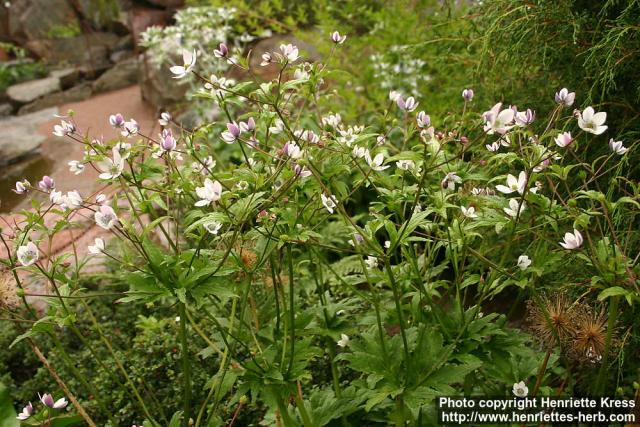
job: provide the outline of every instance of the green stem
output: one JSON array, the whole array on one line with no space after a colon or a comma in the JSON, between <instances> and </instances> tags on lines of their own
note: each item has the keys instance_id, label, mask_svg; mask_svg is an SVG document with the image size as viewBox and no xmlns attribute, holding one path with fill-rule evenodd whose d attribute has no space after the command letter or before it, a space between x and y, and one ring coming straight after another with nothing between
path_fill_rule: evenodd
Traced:
<instances>
[{"instance_id":1,"label":"green stem","mask_svg":"<svg viewBox=\"0 0 640 427\"><path fill-rule=\"evenodd\" d=\"M411 371L409 366L410 362L410 358L408 342L405 331L404 316L403 316L400 298L400 293L394 276L391 270L391 266L388 260L389 259L385 259L385 268L392 287L394 297L395 305L398 317L400 328L407 367L406 373Z\"/></svg>"},{"instance_id":2,"label":"green stem","mask_svg":"<svg viewBox=\"0 0 640 427\"><path fill-rule=\"evenodd\" d=\"M187 319L185 306L184 302L179 304L180 320L180 335L182 354L183 380L183 402L184 420L183 425L188 426L188 420L190 419L191 405L191 368L189 359L189 355L186 326Z\"/></svg>"},{"instance_id":3,"label":"green stem","mask_svg":"<svg viewBox=\"0 0 640 427\"><path fill-rule=\"evenodd\" d=\"M304 427L314 427L314 425L308 413L304 404L304 400L302 397L300 392L296 394L296 404L301 416L303 423Z\"/></svg>"},{"instance_id":4,"label":"green stem","mask_svg":"<svg viewBox=\"0 0 640 427\"><path fill-rule=\"evenodd\" d=\"M290 332L290 353L291 351L289 363L287 370L287 375L291 372L293 365L294 358L295 354L295 323L294 300L294 291L293 268L293 262L291 250L291 245L287 245L287 253L289 272L289 282L290 286L289 293L289 298Z\"/></svg>"},{"instance_id":5,"label":"green stem","mask_svg":"<svg viewBox=\"0 0 640 427\"><path fill-rule=\"evenodd\" d=\"M618 314L619 296L616 296L611 298L609 306L608 323L602 362L599 371L594 391L596 395L599 394L603 394L605 385L605 378L608 371L608 365L614 329Z\"/></svg>"},{"instance_id":6,"label":"green stem","mask_svg":"<svg viewBox=\"0 0 640 427\"><path fill-rule=\"evenodd\" d=\"M288 413L287 408L288 404L285 404L286 400L286 396L283 398L281 397L279 392L273 389L273 394L276 399L278 407L283 423L285 427L291 427L295 426Z\"/></svg>"}]
</instances>

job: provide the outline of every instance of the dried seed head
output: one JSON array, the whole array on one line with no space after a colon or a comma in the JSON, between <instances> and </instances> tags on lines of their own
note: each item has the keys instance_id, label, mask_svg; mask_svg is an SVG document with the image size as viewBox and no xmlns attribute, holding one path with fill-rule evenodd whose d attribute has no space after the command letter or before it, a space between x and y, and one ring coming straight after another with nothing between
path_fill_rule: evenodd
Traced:
<instances>
[{"instance_id":1,"label":"dried seed head","mask_svg":"<svg viewBox=\"0 0 640 427\"><path fill-rule=\"evenodd\" d=\"M592 309L587 309L582 312L576 320L575 331L575 336L571 343L569 355L575 360L579 362L598 363L604 356L607 333L607 324L608 318L604 310L597 313ZM614 349L617 345L617 341L614 335L610 347Z\"/></svg>"},{"instance_id":2,"label":"dried seed head","mask_svg":"<svg viewBox=\"0 0 640 427\"><path fill-rule=\"evenodd\" d=\"M529 328L545 347L552 348L563 344L574 336L576 319L583 307L581 304L572 304L566 294L559 293L552 297L545 296L541 298L540 305L531 300L528 303L528 310L529 314L528 318Z\"/></svg>"},{"instance_id":3,"label":"dried seed head","mask_svg":"<svg viewBox=\"0 0 640 427\"><path fill-rule=\"evenodd\" d=\"M257 261L258 257L256 253L254 251L245 249L241 251L241 258L242 262L247 269L253 269Z\"/></svg>"}]
</instances>

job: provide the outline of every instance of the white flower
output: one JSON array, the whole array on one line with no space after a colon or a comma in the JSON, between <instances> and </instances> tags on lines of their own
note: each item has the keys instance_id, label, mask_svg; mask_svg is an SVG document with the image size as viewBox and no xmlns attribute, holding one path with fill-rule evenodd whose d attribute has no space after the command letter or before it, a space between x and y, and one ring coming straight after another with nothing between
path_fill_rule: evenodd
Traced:
<instances>
[{"instance_id":1,"label":"white flower","mask_svg":"<svg viewBox=\"0 0 640 427\"><path fill-rule=\"evenodd\" d=\"M384 156L382 152L378 154L372 159L368 150L365 153L365 159L369 166L375 171L382 171L390 167L391 166L382 166L382 165L384 161Z\"/></svg>"},{"instance_id":2,"label":"white flower","mask_svg":"<svg viewBox=\"0 0 640 427\"><path fill-rule=\"evenodd\" d=\"M33 264L39 260L39 254L37 246L32 242L26 244L28 245L20 246L17 250L17 258L20 263L24 266L28 266Z\"/></svg>"},{"instance_id":3,"label":"white flower","mask_svg":"<svg viewBox=\"0 0 640 427\"><path fill-rule=\"evenodd\" d=\"M229 53L229 49L225 43L219 43L218 48L219 49L214 49L213 53L216 58L223 58L227 57Z\"/></svg>"},{"instance_id":4,"label":"white flower","mask_svg":"<svg viewBox=\"0 0 640 427\"><path fill-rule=\"evenodd\" d=\"M102 161L97 164L98 168L103 172L99 176L100 179L108 180L113 179L119 177L124 169L124 160L121 155L118 149L115 146L112 151L113 159L108 158Z\"/></svg>"},{"instance_id":5,"label":"white flower","mask_svg":"<svg viewBox=\"0 0 640 427\"><path fill-rule=\"evenodd\" d=\"M180 65L173 66L169 69L176 79L184 77L190 73L193 68L195 64L197 59L197 54L195 49L191 52L183 49L182 53L183 61L183 65L179 66Z\"/></svg>"},{"instance_id":6,"label":"white flower","mask_svg":"<svg viewBox=\"0 0 640 427\"><path fill-rule=\"evenodd\" d=\"M560 134L555 138L555 141L556 145L563 148L568 146L574 141L570 132L565 132Z\"/></svg>"},{"instance_id":7,"label":"white flower","mask_svg":"<svg viewBox=\"0 0 640 427\"><path fill-rule=\"evenodd\" d=\"M409 170L414 168L415 167L415 163L411 160L400 160L396 162L396 166L398 169L405 170Z\"/></svg>"},{"instance_id":8,"label":"white flower","mask_svg":"<svg viewBox=\"0 0 640 427\"><path fill-rule=\"evenodd\" d=\"M65 408L68 404L67 400L63 397L54 402L53 398L51 394L45 394L41 396L39 396L42 403L46 406L53 409L61 409Z\"/></svg>"},{"instance_id":9,"label":"white flower","mask_svg":"<svg viewBox=\"0 0 640 427\"><path fill-rule=\"evenodd\" d=\"M515 396L520 397L525 397L527 396L529 391L528 388L524 382L525 381L521 381L513 384L512 391Z\"/></svg>"},{"instance_id":10,"label":"white flower","mask_svg":"<svg viewBox=\"0 0 640 427\"><path fill-rule=\"evenodd\" d=\"M274 126L270 126L268 131L272 134L279 134L283 132L285 128L283 121L279 119L278 119L274 122Z\"/></svg>"},{"instance_id":11,"label":"white flower","mask_svg":"<svg viewBox=\"0 0 640 427\"><path fill-rule=\"evenodd\" d=\"M15 184L15 188L13 191L17 194L23 194L27 193L30 186L30 185L29 181L25 180L21 181L17 181Z\"/></svg>"},{"instance_id":12,"label":"white flower","mask_svg":"<svg viewBox=\"0 0 640 427\"><path fill-rule=\"evenodd\" d=\"M334 214L334 210L337 206L337 199L332 195L327 196L323 193L324 194L321 194L322 203L327 210L328 210L330 214Z\"/></svg>"},{"instance_id":13,"label":"white flower","mask_svg":"<svg viewBox=\"0 0 640 427\"><path fill-rule=\"evenodd\" d=\"M94 245L89 245L88 247L89 253L94 254L100 254L104 252L105 247L105 243L103 239L101 238L95 238L94 243Z\"/></svg>"},{"instance_id":14,"label":"white flower","mask_svg":"<svg viewBox=\"0 0 640 427\"><path fill-rule=\"evenodd\" d=\"M346 39L346 35L339 35L341 34L337 31L334 31L331 35L331 40L336 44L343 44Z\"/></svg>"},{"instance_id":15,"label":"white flower","mask_svg":"<svg viewBox=\"0 0 640 427\"><path fill-rule=\"evenodd\" d=\"M509 200L509 207L507 208L503 208L503 210L507 215L511 217L516 218L520 212L524 211L526 207L524 200L521 205L518 200L515 198Z\"/></svg>"},{"instance_id":16,"label":"white flower","mask_svg":"<svg viewBox=\"0 0 640 427\"><path fill-rule=\"evenodd\" d=\"M282 54L286 59L289 62L294 62L298 59L299 55L299 51L297 47L291 44L282 44L280 47Z\"/></svg>"},{"instance_id":17,"label":"white flower","mask_svg":"<svg viewBox=\"0 0 640 427\"><path fill-rule=\"evenodd\" d=\"M284 147L283 148L283 153L287 156L293 159L298 159L302 157L303 153L303 152L300 148L296 143L290 141L290 142L285 143Z\"/></svg>"},{"instance_id":18,"label":"white flower","mask_svg":"<svg viewBox=\"0 0 640 427\"><path fill-rule=\"evenodd\" d=\"M171 122L172 121L172 117L170 113L166 112L162 112L159 120L158 121L159 124L164 127L168 126Z\"/></svg>"},{"instance_id":19,"label":"white flower","mask_svg":"<svg viewBox=\"0 0 640 427\"><path fill-rule=\"evenodd\" d=\"M33 414L34 410L33 406L30 401L29 404L23 408L22 412L18 414L19 415L15 418L21 421L27 420L32 414Z\"/></svg>"},{"instance_id":20,"label":"white flower","mask_svg":"<svg viewBox=\"0 0 640 427\"><path fill-rule=\"evenodd\" d=\"M467 208L463 206L460 207L462 212L465 217L473 219L473 218L477 218L478 216L475 212L475 207L471 206Z\"/></svg>"},{"instance_id":21,"label":"white flower","mask_svg":"<svg viewBox=\"0 0 640 427\"><path fill-rule=\"evenodd\" d=\"M352 151L353 156L357 158L364 158L366 154L369 151L364 147L362 147L355 145Z\"/></svg>"},{"instance_id":22,"label":"white flower","mask_svg":"<svg viewBox=\"0 0 640 427\"><path fill-rule=\"evenodd\" d=\"M102 194L98 194L95 199L97 204L108 204L108 199L106 195Z\"/></svg>"},{"instance_id":23,"label":"white flower","mask_svg":"<svg viewBox=\"0 0 640 427\"><path fill-rule=\"evenodd\" d=\"M200 200L195 203L195 206L201 207L202 206L207 206L216 201L220 199L222 192L222 187L220 182L216 181L212 182L209 178L206 178L203 187L198 187L195 189L196 193Z\"/></svg>"},{"instance_id":24,"label":"white flower","mask_svg":"<svg viewBox=\"0 0 640 427\"><path fill-rule=\"evenodd\" d=\"M372 256L367 256L366 260L365 258L365 263L369 269L373 269L377 267L378 265L378 260L376 257Z\"/></svg>"},{"instance_id":25,"label":"white flower","mask_svg":"<svg viewBox=\"0 0 640 427\"><path fill-rule=\"evenodd\" d=\"M340 124L342 120L340 114L336 113L337 114L330 114L327 116L322 117L322 124L325 126L330 126L334 128L337 128L339 124Z\"/></svg>"},{"instance_id":26,"label":"white flower","mask_svg":"<svg viewBox=\"0 0 640 427\"><path fill-rule=\"evenodd\" d=\"M574 103L575 97L575 92L573 92L569 93L567 88L563 88L558 92L556 92L555 97L555 102L559 104L561 104L568 107L572 105Z\"/></svg>"},{"instance_id":27,"label":"white flower","mask_svg":"<svg viewBox=\"0 0 640 427\"><path fill-rule=\"evenodd\" d=\"M136 120L132 119L130 119L130 121L125 122L122 129L121 134L123 136L129 138L135 135L139 132L139 126Z\"/></svg>"},{"instance_id":28,"label":"white flower","mask_svg":"<svg viewBox=\"0 0 640 427\"><path fill-rule=\"evenodd\" d=\"M123 115L120 113L116 113L118 114L110 115L109 120L110 125L115 128L121 128L124 124L125 121Z\"/></svg>"},{"instance_id":29,"label":"white flower","mask_svg":"<svg viewBox=\"0 0 640 427\"><path fill-rule=\"evenodd\" d=\"M458 183L462 183L462 180L456 173L450 172L445 175L445 176L441 182L442 189L443 188L447 188L452 191L455 190L455 185Z\"/></svg>"},{"instance_id":30,"label":"white flower","mask_svg":"<svg viewBox=\"0 0 640 427\"><path fill-rule=\"evenodd\" d=\"M293 169L296 176L300 177L301 178L306 178L312 175L311 171L305 167L298 164L296 164Z\"/></svg>"},{"instance_id":31,"label":"white flower","mask_svg":"<svg viewBox=\"0 0 640 427\"><path fill-rule=\"evenodd\" d=\"M222 132L221 136L224 141L228 144L235 142L239 137L242 131L241 127L234 122L230 122L232 123L227 123L227 131Z\"/></svg>"},{"instance_id":32,"label":"white flower","mask_svg":"<svg viewBox=\"0 0 640 427\"><path fill-rule=\"evenodd\" d=\"M212 221L204 224L204 228L210 233L214 235L217 235L222 226L222 223L218 221Z\"/></svg>"},{"instance_id":33,"label":"white flower","mask_svg":"<svg viewBox=\"0 0 640 427\"><path fill-rule=\"evenodd\" d=\"M74 210L80 208L82 205L83 201L79 193L75 190L66 193L68 194L63 194L59 191L52 191L50 194L50 199L51 203L59 205L61 209L67 210L69 209Z\"/></svg>"},{"instance_id":34,"label":"white flower","mask_svg":"<svg viewBox=\"0 0 640 427\"><path fill-rule=\"evenodd\" d=\"M402 96L398 96L396 100L396 103L400 109L409 112L411 112L415 110L419 104L419 103L415 101L415 98L411 96L409 97L405 100Z\"/></svg>"},{"instance_id":35,"label":"white flower","mask_svg":"<svg viewBox=\"0 0 640 427\"><path fill-rule=\"evenodd\" d=\"M396 102L401 96L400 92L391 90L389 93L389 99L394 102Z\"/></svg>"},{"instance_id":36,"label":"white flower","mask_svg":"<svg viewBox=\"0 0 640 427\"><path fill-rule=\"evenodd\" d=\"M343 348L347 346L349 344L350 338L345 334L341 334L341 339L337 341L337 345Z\"/></svg>"},{"instance_id":37,"label":"white flower","mask_svg":"<svg viewBox=\"0 0 640 427\"><path fill-rule=\"evenodd\" d=\"M388 240L387 239L384 243L384 247L387 249L389 249L391 245L391 242Z\"/></svg>"},{"instance_id":38,"label":"white flower","mask_svg":"<svg viewBox=\"0 0 640 427\"><path fill-rule=\"evenodd\" d=\"M525 270L530 266L532 262L530 258L526 255L522 255L518 257L517 265L521 270Z\"/></svg>"},{"instance_id":39,"label":"white flower","mask_svg":"<svg viewBox=\"0 0 640 427\"><path fill-rule=\"evenodd\" d=\"M357 126L351 127L351 126L346 129L339 129L338 131L340 135L337 139L338 143L344 144L348 147L357 140L358 136L362 131L362 126Z\"/></svg>"},{"instance_id":40,"label":"white flower","mask_svg":"<svg viewBox=\"0 0 640 427\"><path fill-rule=\"evenodd\" d=\"M75 133L76 129L74 125L72 123L62 120L60 125L55 125L54 128L53 134L57 136L61 137Z\"/></svg>"},{"instance_id":41,"label":"white flower","mask_svg":"<svg viewBox=\"0 0 640 427\"><path fill-rule=\"evenodd\" d=\"M608 127L604 125L607 116L606 112L601 112L595 113L593 108L589 106L583 112L579 114L578 119L578 126L583 130L592 134L599 135L606 131Z\"/></svg>"},{"instance_id":42,"label":"white flower","mask_svg":"<svg viewBox=\"0 0 640 427\"><path fill-rule=\"evenodd\" d=\"M216 165L216 161L211 157L213 156L209 156L203 159L200 159L200 161L192 162L192 168L195 172L200 173L205 176L210 174L211 169L213 169Z\"/></svg>"},{"instance_id":43,"label":"white flower","mask_svg":"<svg viewBox=\"0 0 640 427\"><path fill-rule=\"evenodd\" d=\"M310 130L304 130L302 131L298 131L294 132L295 135L304 141L307 141L312 144L318 144L320 141L320 136L317 135L314 131Z\"/></svg>"},{"instance_id":44,"label":"white flower","mask_svg":"<svg viewBox=\"0 0 640 427\"><path fill-rule=\"evenodd\" d=\"M496 141L490 144L486 144L485 146L489 152L494 152L498 151L501 145L498 141Z\"/></svg>"},{"instance_id":45,"label":"white flower","mask_svg":"<svg viewBox=\"0 0 640 427\"><path fill-rule=\"evenodd\" d=\"M68 162L69 170L76 175L78 175L82 173L85 169L85 168L84 164L76 160L71 160L73 161Z\"/></svg>"},{"instance_id":46,"label":"white flower","mask_svg":"<svg viewBox=\"0 0 640 427\"><path fill-rule=\"evenodd\" d=\"M623 146L623 142L621 141L615 141L612 137L609 142L609 146L611 150L615 153L619 155L621 155L625 154L628 150L627 148Z\"/></svg>"},{"instance_id":47,"label":"white flower","mask_svg":"<svg viewBox=\"0 0 640 427\"><path fill-rule=\"evenodd\" d=\"M75 190L67 192L66 196L63 197L63 201L62 206L63 208L72 209L77 209L81 207L83 203L83 200L78 191Z\"/></svg>"},{"instance_id":48,"label":"white flower","mask_svg":"<svg viewBox=\"0 0 640 427\"><path fill-rule=\"evenodd\" d=\"M558 243L565 249L570 250L574 250L580 247L583 243L583 237L578 230L574 229L574 233L567 232L564 236L563 242Z\"/></svg>"},{"instance_id":49,"label":"white flower","mask_svg":"<svg viewBox=\"0 0 640 427\"><path fill-rule=\"evenodd\" d=\"M512 125L515 115L515 111L511 108L501 110L502 103L498 103L493 106L491 110L484 112L482 116L486 123L483 130L488 134L495 134L493 133L504 134L514 126Z\"/></svg>"},{"instance_id":50,"label":"white flower","mask_svg":"<svg viewBox=\"0 0 640 427\"><path fill-rule=\"evenodd\" d=\"M229 88L235 84L235 81L232 79L228 79L224 77L218 77L212 74L209 79L209 82L205 83L204 87L217 95L217 96L224 97L225 93L225 89Z\"/></svg>"},{"instance_id":51,"label":"white flower","mask_svg":"<svg viewBox=\"0 0 640 427\"><path fill-rule=\"evenodd\" d=\"M525 110L527 111L517 112L515 116L515 121L518 126L523 127L524 127L532 123L535 119L535 112L530 109Z\"/></svg>"},{"instance_id":52,"label":"white flower","mask_svg":"<svg viewBox=\"0 0 640 427\"><path fill-rule=\"evenodd\" d=\"M94 217L96 224L102 228L107 230L114 226L118 221L117 216L114 211L110 206L106 205L101 205L99 209L95 212Z\"/></svg>"},{"instance_id":53,"label":"white flower","mask_svg":"<svg viewBox=\"0 0 640 427\"><path fill-rule=\"evenodd\" d=\"M272 53L267 52L262 54L262 60L260 64L262 66L266 66L273 62L273 58L271 54Z\"/></svg>"},{"instance_id":54,"label":"white flower","mask_svg":"<svg viewBox=\"0 0 640 427\"><path fill-rule=\"evenodd\" d=\"M510 194L516 191L520 194L523 194L526 188L527 180L527 174L523 170L519 174L518 178L508 173L507 180L507 185L497 185L496 188L499 191L505 194Z\"/></svg>"}]
</instances>

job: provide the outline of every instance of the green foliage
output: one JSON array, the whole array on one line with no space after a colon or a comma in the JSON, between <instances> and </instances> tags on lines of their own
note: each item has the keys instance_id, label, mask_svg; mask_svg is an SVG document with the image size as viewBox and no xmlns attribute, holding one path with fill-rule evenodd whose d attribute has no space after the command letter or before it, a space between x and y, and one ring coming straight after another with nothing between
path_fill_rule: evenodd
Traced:
<instances>
[{"instance_id":1,"label":"green foliage","mask_svg":"<svg viewBox=\"0 0 640 427\"><path fill-rule=\"evenodd\" d=\"M1 43L0 46L4 51L15 56L17 60L0 63L0 92L12 85L24 81L43 77L46 73L46 68L43 63L36 61L32 61L26 57L26 50L9 43Z\"/></svg>"},{"instance_id":2,"label":"green foliage","mask_svg":"<svg viewBox=\"0 0 640 427\"><path fill-rule=\"evenodd\" d=\"M13 406L11 397L9 393L9 389L4 385L0 382L0 427L15 427L19 426L19 422L16 419L17 414Z\"/></svg>"},{"instance_id":3,"label":"green foliage","mask_svg":"<svg viewBox=\"0 0 640 427\"><path fill-rule=\"evenodd\" d=\"M51 27L47 30L46 37L53 39L60 39L78 37L81 33L80 24L77 22L73 22L71 23L62 25L56 25Z\"/></svg>"}]
</instances>

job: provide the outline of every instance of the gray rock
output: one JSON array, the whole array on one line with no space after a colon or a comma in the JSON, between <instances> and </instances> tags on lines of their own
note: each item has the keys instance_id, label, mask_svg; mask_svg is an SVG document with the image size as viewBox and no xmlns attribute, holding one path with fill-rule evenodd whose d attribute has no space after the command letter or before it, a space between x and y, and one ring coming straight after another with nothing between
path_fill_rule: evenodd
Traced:
<instances>
[{"instance_id":1,"label":"gray rock","mask_svg":"<svg viewBox=\"0 0 640 427\"><path fill-rule=\"evenodd\" d=\"M54 70L49 73L49 77L55 77L59 79L62 89L66 89L70 88L76 84L80 78L80 70L76 68L63 68L65 69Z\"/></svg>"},{"instance_id":2,"label":"gray rock","mask_svg":"<svg viewBox=\"0 0 640 427\"><path fill-rule=\"evenodd\" d=\"M65 0L13 0L9 9L9 32L12 38L20 40L31 40L43 38L48 38L52 30L59 28L79 25L75 12L69 1Z\"/></svg>"},{"instance_id":3,"label":"gray rock","mask_svg":"<svg viewBox=\"0 0 640 427\"><path fill-rule=\"evenodd\" d=\"M88 99L92 94L92 88L90 83L82 83L66 91L53 93L45 96L29 104L25 105L18 110L18 115L24 115L55 106L60 106L67 103L82 101Z\"/></svg>"},{"instance_id":4,"label":"gray rock","mask_svg":"<svg viewBox=\"0 0 640 427\"><path fill-rule=\"evenodd\" d=\"M127 59L134 57L134 52L131 50L120 50L113 52L110 56L110 61L114 63L118 63Z\"/></svg>"},{"instance_id":5,"label":"gray rock","mask_svg":"<svg viewBox=\"0 0 640 427\"><path fill-rule=\"evenodd\" d=\"M155 5L167 8L175 8L183 6L185 2L184 0L148 0L150 3Z\"/></svg>"},{"instance_id":6,"label":"gray rock","mask_svg":"<svg viewBox=\"0 0 640 427\"><path fill-rule=\"evenodd\" d=\"M42 79L29 81L11 86L7 89L7 95L14 103L23 104L29 103L41 97L58 91L61 89L60 80L56 77L49 77Z\"/></svg>"},{"instance_id":7,"label":"gray rock","mask_svg":"<svg viewBox=\"0 0 640 427\"><path fill-rule=\"evenodd\" d=\"M9 103L2 103L4 104L0 104L0 117L4 117L9 116L13 113L13 106Z\"/></svg>"},{"instance_id":8,"label":"gray rock","mask_svg":"<svg viewBox=\"0 0 640 427\"><path fill-rule=\"evenodd\" d=\"M165 26L171 20L171 13L167 12L168 11L144 7L134 7L128 13L128 21L130 30L135 44L139 42L141 33L151 26Z\"/></svg>"},{"instance_id":9,"label":"gray rock","mask_svg":"<svg viewBox=\"0 0 640 427\"><path fill-rule=\"evenodd\" d=\"M0 41L5 42L10 42L11 38L9 30L9 13L8 9L4 7L0 7Z\"/></svg>"},{"instance_id":10,"label":"gray rock","mask_svg":"<svg viewBox=\"0 0 640 427\"><path fill-rule=\"evenodd\" d=\"M184 80L176 79L171 78L168 67L157 67L149 60L145 53L143 60L139 61L139 80L142 96L144 100L159 109L169 107L183 101L189 87L188 84L184 84Z\"/></svg>"},{"instance_id":11,"label":"gray rock","mask_svg":"<svg viewBox=\"0 0 640 427\"><path fill-rule=\"evenodd\" d=\"M136 83L138 79L138 64L137 59L133 57L120 62L114 65L114 67L108 70L97 79L93 84L93 89L96 93L101 92L110 91L126 87Z\"/></svg>"},{"instance_id":12,"label":"gray rock","mask_svg":"<svg viewBox=\"0 0 640 427\"><path fill-rule=\"evenodd\" d=\"M109 55L119 41L119 37L112 33L96 32L75 37L60 39L44 39L30 40L24 46L46 62L53 64L64 64L89 66L93 68L99 68L105 64L109 63Z\"/></svg>"},{"instance_id":13,"label":"gray rock","mask_svg":"<svg viewBox=\"0 0 640 427\"><path fill-rule=\"evenodd\" d=\"M27 115L18 117L12 117L4 120L0 120L0 165L5 165L14 163L28 156L37 150L47 137L39 132L39 127L50 120L58 112L58 108L52 108Z\"/></svg>"}]
</instances>

